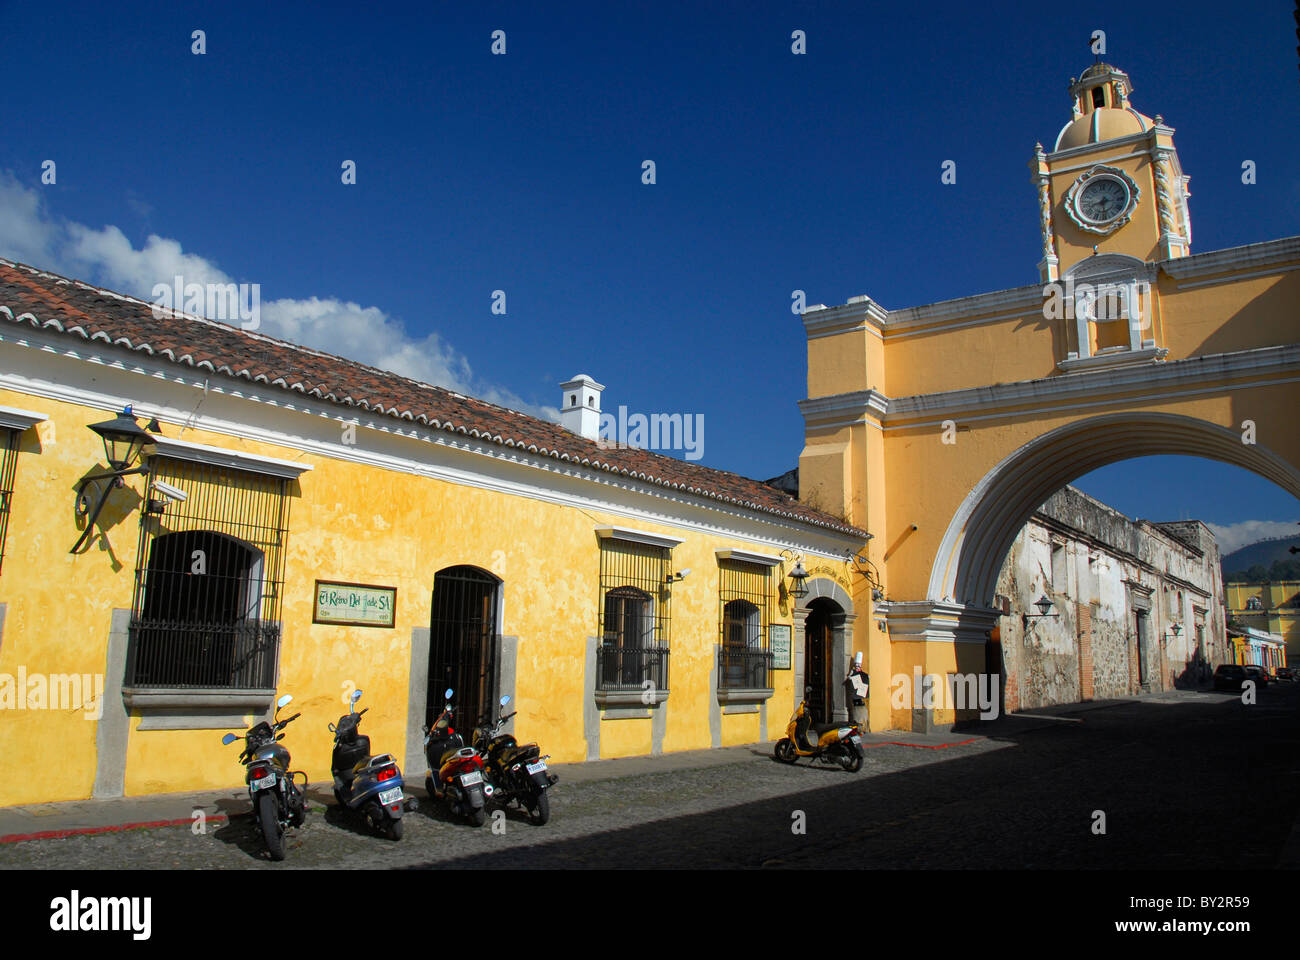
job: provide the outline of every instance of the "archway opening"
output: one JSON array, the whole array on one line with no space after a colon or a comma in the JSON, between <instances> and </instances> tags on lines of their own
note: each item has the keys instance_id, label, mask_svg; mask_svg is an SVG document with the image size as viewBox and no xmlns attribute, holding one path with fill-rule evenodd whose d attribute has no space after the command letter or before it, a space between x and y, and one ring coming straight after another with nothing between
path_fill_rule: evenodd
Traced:
<instances>
[{"instance_id":1,"label":"archway opening","mask_svg":"<svg viewBox=\"0 0 1300 960\"><path fill-rule=\"evenodd\" d=\"M1265 667L1285 666L1288 643L1295 658L1300 618L1300 582L1271 584L1261 575L1248 585L1240 569L1260 557L1275 558L1272 570L1300 572L1300 565L1275 560L1300 547L1300 500L1271 481L1238 466L1198 457L1161 455L1129 458L1085 474L1046 499L1013 537L995 584L993 606L1003 612L989 632L985 672L1001 675L1002 709L1011 711L1142 694L1212 689L1220 665L1264 661ZM1245 612L1247 598L1258 601L1260 612Z\"/></svg>"}]
</instances>

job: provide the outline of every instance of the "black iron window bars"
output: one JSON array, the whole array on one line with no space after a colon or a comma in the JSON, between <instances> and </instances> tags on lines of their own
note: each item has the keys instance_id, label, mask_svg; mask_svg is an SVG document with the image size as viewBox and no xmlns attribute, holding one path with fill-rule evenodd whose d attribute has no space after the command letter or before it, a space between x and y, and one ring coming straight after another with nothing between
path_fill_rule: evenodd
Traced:
<instances>
[{"instance_id":1,"label":"black iron window bars","mask_svg":"<svg viewBox=\"0 0 1300 960\"><path fill-rule=\"evenodd\" d=\"M146 508L142 510L125 681L127 687L180 687L238 689L274 689L280 634L280 617L289 511L288 480L236 469L154 456L150 461L146 491L158 480L182 491L186 499L153 500L146 492Z\"/></svg>"},{"instance_id":2,"label":"black iron window bars","mask_svg":"<svg viewBox=\"0 0 1300 960\"><path fill-rule=\"evenodd\" d=\"M668 582L671 556L669 548L611 538L601 541L599 633L601 643L597 658L597 689L602 691L648 689L662 693L668 689L669 630L671 619L671 590Z\"/></svg>"}]
</instances>

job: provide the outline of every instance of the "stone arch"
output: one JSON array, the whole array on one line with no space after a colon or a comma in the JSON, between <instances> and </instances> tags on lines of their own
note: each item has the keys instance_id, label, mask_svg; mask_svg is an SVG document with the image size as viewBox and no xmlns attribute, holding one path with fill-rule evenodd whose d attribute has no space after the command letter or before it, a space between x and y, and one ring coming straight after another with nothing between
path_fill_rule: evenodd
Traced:
<instances>
[{"instance_id":1,"label":"stone arch","mask_svg":"<svg viewBox=\"0 0 1300 960\"><path fill-rule=\"evenodd\" d=\"M933 564L927 595L931 602L945 601L981 607L990 605L998 574L1018 531L1048 497L1075 478L1112 463L1141 456L1167 454L1199 456L1241 466L1273 482L1300 499L1300 469L1262 445L1243 443L1241 433L1197 418L1157 412L1127 412L1089 418L1053 430L1020 447L991 469L961 503L949 524Z\"/></svg>"}]
</instances>

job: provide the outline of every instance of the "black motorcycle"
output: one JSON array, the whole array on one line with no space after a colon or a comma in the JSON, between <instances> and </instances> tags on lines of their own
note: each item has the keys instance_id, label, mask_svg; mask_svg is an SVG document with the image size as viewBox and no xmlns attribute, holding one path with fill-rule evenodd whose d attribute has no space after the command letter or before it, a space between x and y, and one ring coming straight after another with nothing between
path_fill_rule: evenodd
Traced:
<instances>
[{"instance_id":1,"label":"black motorcycle","mask_svg":"<svg viewBox=\"0 0 1300 960\"><path fill-rule=\"evenodd\" d=\"M505 805L515 801L528 812L532 824L543 825L550 819L549 799L546 791L558 781L558 776L549 772L545 761L550 757L541 755L537 743L519 745L513 735L500 733L506 722L516 715L517 711L501 716L493 725L483 721L473 732L473 745L483 758L487 776L493 787L492 799ZM499 702L503 708L509 703L509 696L503 696Z\"/></svg>"},{"instance_id":2,"label":"black motorcycle","mask_svg":"<svg viewBox=\"0 0 1300 960\"><path fill-rule=\"evenodd\" d=\"M273 723L259 722L242 737L232 733L224 734L222 743L228 745L242 738L246 742L238 760L246 766L246 780L255 818L259 824L272 860L285 860L284 834L287 827L300 827L305 820L307 779L302 771L289 771L290 752L277 742L285 737L281 730L302 714L298 713L283 720L278 719L278 712L294 699L287 693L278 700ZM301 787L295 780L301 777Z\"/></svg>"}]
</instances>

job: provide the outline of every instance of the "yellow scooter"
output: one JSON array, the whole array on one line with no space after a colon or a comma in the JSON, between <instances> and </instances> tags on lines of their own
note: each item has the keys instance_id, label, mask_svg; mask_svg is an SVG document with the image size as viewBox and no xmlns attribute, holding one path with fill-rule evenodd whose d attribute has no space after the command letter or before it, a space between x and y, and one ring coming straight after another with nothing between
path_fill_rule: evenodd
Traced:
<instances>
[{"instance_id":1,"label":"yellow scooter","mask_svg":"<svg viewBox=\"0 0 1300 960\"><path fill-rule=\"evenodd\" d=\"M838 764L851 773L859 771L863 764L864 754L861 746L862 740L861 732L855 724L812 724L807 701L803 699L791 718L787 727L786 736L777 742L774 749L774 757L783 763L794 764L799 757L807 757L833 765ZM809 743L808 732L811 727L819 738L816 744Z\"/></svg>"}]
</instances>

